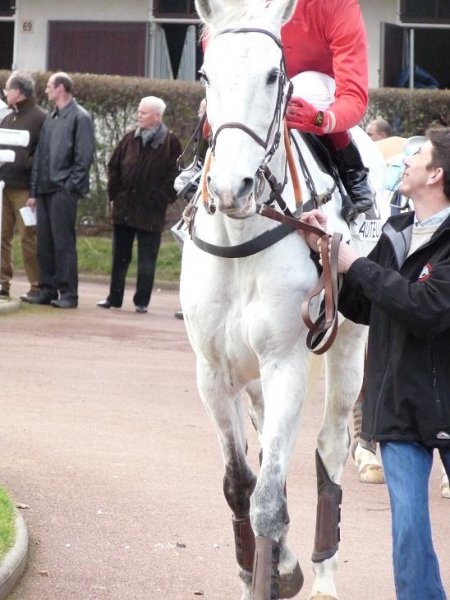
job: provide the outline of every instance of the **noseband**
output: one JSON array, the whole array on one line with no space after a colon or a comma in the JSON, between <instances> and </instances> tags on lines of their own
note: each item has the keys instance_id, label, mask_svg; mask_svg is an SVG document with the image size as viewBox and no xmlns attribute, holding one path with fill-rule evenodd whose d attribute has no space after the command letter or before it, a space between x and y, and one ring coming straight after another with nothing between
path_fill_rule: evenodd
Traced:
<instances>
[{"instance_id":1,"label":"noseband","mask_svg":"<svg viewBox=\"0 0 450 600\"><path fill-rule=\"evenodd\" d=\"M211 145L211 150L213 155L217 139L219 133L225 129L239 129L243 131L248 135L267 152L262 165L267 165L278 147L281 137L281 124L293 87L287 76L286 67L281 40L269 31L257 28L230 28L218 32L214 37L229 33L237 34L240 33L258 33L270 37L276 44L279 48L281 52L278 89L277 99L273 117L265 140L264 140L248 126L239 122L228 122L221 125L214 134ZM273 142L269 148L269 144L274 128L276 128L276 132ZM284 93L284 88L288 82L288 89L286 95ZM283 101L285 97L284 107L283 111Z\"/></svg>"}]
</instances>

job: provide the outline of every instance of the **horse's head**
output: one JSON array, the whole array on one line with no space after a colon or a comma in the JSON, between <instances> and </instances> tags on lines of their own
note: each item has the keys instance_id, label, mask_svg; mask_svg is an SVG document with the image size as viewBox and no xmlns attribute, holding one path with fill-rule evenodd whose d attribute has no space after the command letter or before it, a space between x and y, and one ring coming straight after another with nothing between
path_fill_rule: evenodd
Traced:
<instances>
[{"instance_id":1,"label":"horse's head","mask_svg":"<svg viewBox=\"0 0 450 600\"><path fill-rule=\"evenodd\" d=\"M254 213L256 205L255 195L261 179L260 170L264 163L272 160L272 172L277 161L275 155L280 137L288 87L279 35L282 24L290 18L297 0L273 0L269 4L264 0L243 0L226 3L222 0L196 0L197 11L207 28L208 40L202 72L206 88L208 118L212 131L213 160L207 178L210 196L220 211L230 216L243 218Z\"/></svg>"}]
</instances>

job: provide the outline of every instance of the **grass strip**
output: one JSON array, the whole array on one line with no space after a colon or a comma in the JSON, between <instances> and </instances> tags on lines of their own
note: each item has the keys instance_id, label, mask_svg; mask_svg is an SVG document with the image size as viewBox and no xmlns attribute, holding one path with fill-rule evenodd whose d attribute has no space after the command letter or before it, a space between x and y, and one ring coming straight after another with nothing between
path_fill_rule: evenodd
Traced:
<instances>
[{"instance_id":1,"label":"grass strip","mask_svg":"<svg viewBox=\"0 0 450 600\"><path fill-rule=\"evenodd\" d=\"M13 502L7 492L3 487L0 487L0 562L13 545L15 540L15 507Z\"/></svg>"},{"instance_id":2,"label":"grass strip","mask_svg":"<svg viewBox=\"0 0 450 600\"><path fill-rule=\"evenodd\" d=\"M83 274L104 275L109 276L111 272L112 248L112 238L96 236L84 236L78 235L77 240L78 262L78 273ZM181 267L181 254L170 233L164 232L158 257L155 276L156 281L173 282L179 282ZM13 242L13 270L23 270L23 263L19 236L15 234ZM136 277L137 263L137 242L135 242L133 250L133 257L128 272L128 277L132 278Z\"/></svg>"}]
</instances>

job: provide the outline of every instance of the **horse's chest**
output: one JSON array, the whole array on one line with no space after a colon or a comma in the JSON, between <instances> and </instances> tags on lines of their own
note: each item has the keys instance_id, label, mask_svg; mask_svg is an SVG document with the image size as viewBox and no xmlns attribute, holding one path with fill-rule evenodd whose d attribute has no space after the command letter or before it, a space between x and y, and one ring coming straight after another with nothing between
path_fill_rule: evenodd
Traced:
<instances>
[{"instance_id":1,"label":"horse's chest","mask_svg":"<svg viewBox=\"0 0 450 600\"><path fill-rule=\"evenodd\" d=\"M204 320L202 324L198 323L194 326L195 332L196 346L204 357L217 368L229 368L232 364L237 371L250 371L254 372L258 365L258 358L252 334L253 321L246 317L246 310L242 310L235 307L223 308L215 314L211 311L208 319Z\"/></svg>"}]
</instances>

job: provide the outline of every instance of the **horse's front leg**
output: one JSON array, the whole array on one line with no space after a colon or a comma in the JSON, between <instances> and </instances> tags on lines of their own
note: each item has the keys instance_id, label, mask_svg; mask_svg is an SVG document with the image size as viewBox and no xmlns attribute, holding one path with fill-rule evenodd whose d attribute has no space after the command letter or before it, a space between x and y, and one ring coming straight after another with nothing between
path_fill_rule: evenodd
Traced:
<instances>
[{"instance_id":1,"label":"horse's front leg","mask_svg":"<svg viewBox=\"0 0 450 600\"><path fill-rule=\"evenodd\" d=\"M292 356L264 366L260 374L264 398L263 425L259 419L258 426L262 449L262 457L261 466L255 490L251 498L251 522L255 534L256 546L252 590L254 600L269 600L295 596L300 590L303 583L303 575L296 559L286 546L286 538L289 521L285 488L288 464L292 453L298 431L301 409L306 387L306 356L297 356L297 360Z\"/></svg>"},{"instance_id":2,"label":"horse's front leg","mask_svg":"<svg viewBox=\"0 0 450 600\"><path fill-rule=\"evenodd\" d=\"M251 585L255 546L254 534L250 522L250 497L255 487L256 477L248 464L246 456L247 444L245 430L245 411L241 396L240 389L234 389L223 373L205 363L199 361L197 367L198 383L201 399L214 425L220 444L225 470L223 482L223 489L226 500L232 511L232 521L235 541L236 557L239 567L239 574L243 583L243 591L242 600L249 600L251 596Z\"/></svg>"},{"instance_id":3,"label":"horse's front leg","mask_svg":"<svg viewBox=\"0 0 450 600\"><path fill-rule=\"evenodd\" d=\"M318 437L316 456L318 496L314 550L312 558L315 577L310 600L330 600L337 599L335 577L338 561L337 555L339 539L340 506L342 497L340 482L349 449L350 439L348 428L348 418L361 388L363 373L366 328L345 320L340 326L336 340L325 356L326 380L326 403L322 427Z\"/></svg>"}]
</instances>

